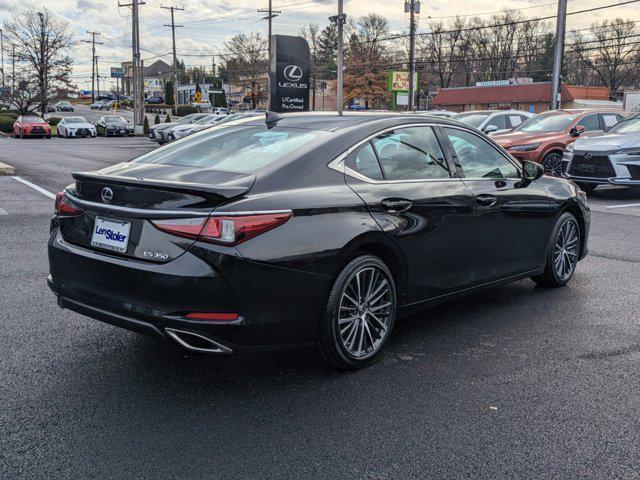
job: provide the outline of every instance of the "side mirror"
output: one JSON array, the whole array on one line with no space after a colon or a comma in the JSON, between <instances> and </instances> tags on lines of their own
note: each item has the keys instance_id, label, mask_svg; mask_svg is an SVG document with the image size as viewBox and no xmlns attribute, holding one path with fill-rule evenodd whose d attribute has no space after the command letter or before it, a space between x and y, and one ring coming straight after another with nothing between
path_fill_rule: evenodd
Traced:
<instances>
[{"instance_id":1,"label":"side mirror","mask_svg":"<svg viewBox=\"0 0 640 480\"><path fill-rule=\"evenodd\" d=\"M536 180L540 178L544 175L544 169L542 165L538 163L522 160L522 174L523 186L525 186Z\"/></svg>"},{"instance_id":2,"label":"side mirror","mask_svg":"<svg viewBox=\"0 0 640 480\"><path fill-rule=\"evenodd\" d=\"M576 126L572 128L570 132L570 136L574 137L578 137L581 134L586 131L586 127L585 127L581 125L576 125Z\"/></svg>"},{"instance_id":3,"label":"side mirror","mask_svg":"<svg viewBox=\"0 0 640 480\"><path fill-rule=\"evenodd\" d=\"M499 128L495 125L488 125L483 129L485 133L489 134L497 131L498 129Z\"/></svg>"}]
</instances>

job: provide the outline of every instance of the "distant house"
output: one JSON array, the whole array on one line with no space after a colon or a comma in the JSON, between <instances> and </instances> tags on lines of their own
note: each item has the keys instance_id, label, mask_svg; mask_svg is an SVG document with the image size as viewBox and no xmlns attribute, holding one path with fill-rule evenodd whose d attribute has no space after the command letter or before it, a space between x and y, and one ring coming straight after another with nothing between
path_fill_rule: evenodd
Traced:
<instances>
[{"instance_id":1,"label":"distant house","mask_svg":"<svg viewBox=\"0 0 640 480\"><path fill-rule=\"evenodd\" d=\"M144 81L144 91L146 97L155 96L160 96L164 97L165 93L165 82L173 80L173 70L172 66L161 60L157 60L149 65L144 67L143 75ZM121 67L125 69L124 84L124 91L126 95L132 95L132 91L133 67L132 62L123 62Z\"/></svg>"}]
</instances>

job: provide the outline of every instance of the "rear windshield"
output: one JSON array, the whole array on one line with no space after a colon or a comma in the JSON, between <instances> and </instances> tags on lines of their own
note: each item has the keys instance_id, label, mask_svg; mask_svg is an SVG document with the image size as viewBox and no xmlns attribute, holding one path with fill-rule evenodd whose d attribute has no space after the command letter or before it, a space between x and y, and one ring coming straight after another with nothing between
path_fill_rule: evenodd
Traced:
<instances>
[{"instance_id":1,"label":"rear windshield","mask_svg":"<svg viewBox=\"0 0 640 480\"><path fill-rule=\"evenodd\" d=\"M279 128L270 130L265 126L226 126L213 128L199 134L187 137L181 140L137 158L134 162L174 165L193 167L212 168L220 170L239 172L253 172L281 159L316 138L317 132L305 130Z\"/></svg>"}]
</instances>

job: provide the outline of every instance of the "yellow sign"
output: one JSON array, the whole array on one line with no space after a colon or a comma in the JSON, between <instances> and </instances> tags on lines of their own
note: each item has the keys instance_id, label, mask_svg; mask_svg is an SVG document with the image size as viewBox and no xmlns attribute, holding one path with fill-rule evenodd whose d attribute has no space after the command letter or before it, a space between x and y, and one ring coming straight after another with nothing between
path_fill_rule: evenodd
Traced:
<instances>
[{"instance_id":1,"label":"yellow sign","mask_svg":"<svg viewBox=\"0 0 640 480\"><path fill-rule=\"evenodd\" d=\"M391 71L389 75L389 91L405 92L409 90L409 72L405 71ZM418 84L417 83L417 73L414 73L414 85Z\"/></svg>"},{"instance_id":2,"label":"yellow sign","mask_svg":"<svg viewBox=\"0 0 640 480\"><path fill-rule=\"evenodd\" d=\"M202 99L202 93L200 92L196 92L194 97L195 101L195 102L200 103Z\"/></svg>"}]
</instances>

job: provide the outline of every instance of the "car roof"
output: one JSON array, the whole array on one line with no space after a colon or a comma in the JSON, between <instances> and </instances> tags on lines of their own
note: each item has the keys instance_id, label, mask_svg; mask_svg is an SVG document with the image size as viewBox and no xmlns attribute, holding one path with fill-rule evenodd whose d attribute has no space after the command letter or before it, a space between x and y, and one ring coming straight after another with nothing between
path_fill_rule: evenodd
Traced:
<instances>
[{"instance_id":1,"label":"car roof","mask_svg":"<svg viewBox=\"0 0 640 480\"><path fill-rule=\"evenodd\" d=\"M335 132L376 123L402 124L411 123L437 123L451 125L460 125L459 122L449 120L441 116L429 116L424 114L414 114L403 112L346 112L342 115L338 115L337 112L324 111L320 112L289 113L283 114L281 119L276 123L280 127L284 127ZM242 125L249 125L264 124L265 118L261 116L257 116L248 120Z\"/></svg>"}]
</instances>

